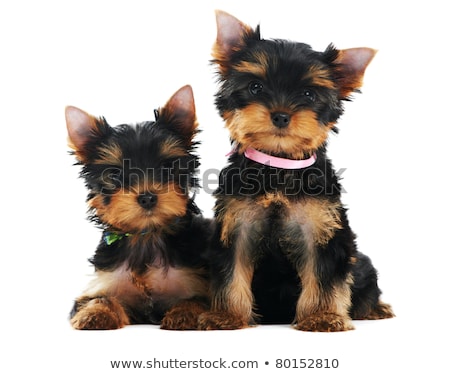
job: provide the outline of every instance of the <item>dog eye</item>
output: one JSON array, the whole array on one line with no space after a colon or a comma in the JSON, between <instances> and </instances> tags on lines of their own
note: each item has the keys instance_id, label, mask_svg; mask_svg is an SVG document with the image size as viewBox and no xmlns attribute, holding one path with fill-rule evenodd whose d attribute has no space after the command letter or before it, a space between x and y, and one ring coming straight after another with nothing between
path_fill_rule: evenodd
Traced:
<instances>
[{"instance_id":1,"label":"dog eye","mask_svg":"<svg viewBox=\"0 0 450 374\"><path fill-rule=\"evenodd\" d=\"M248 87L249 91L252 95L258 95L261 91L262 93L263 88L263 84L261 82L257 81L251 81Z\"/></svg>"},{"instance_id":2,"label":"dog eye","mask_svg":"<svg viewBox=\"0 0 450 374\"><path fill-rule=\"evenodd\" d=\"M313 102L315 101L316 95L314 91L310 89L304 89L302 94L306 99L307 97L308 101Z\"/></svg>"}]
</instances>

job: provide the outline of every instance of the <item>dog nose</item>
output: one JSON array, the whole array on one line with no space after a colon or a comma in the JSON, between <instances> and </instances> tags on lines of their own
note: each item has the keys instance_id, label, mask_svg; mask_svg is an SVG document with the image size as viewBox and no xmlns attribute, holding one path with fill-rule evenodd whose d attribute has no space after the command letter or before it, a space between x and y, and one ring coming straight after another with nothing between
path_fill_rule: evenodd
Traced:
<instances>
[{"instance_id":1,"label":"dog nose","mask_svg":"<svg viewBox=\"0 0 450 374\"><path fill-rule=\"evenodd\" d=\"M139 205L143 208L147 210L149 210L155 206L157 202L157 195L150 193L144 193L146 194L139 195L137 199Z\"/></svg>"},{"instance_id":2,"label":"dog nose","mask_svg":"<svg viewBox=\"0 0 450 374\"><path fill-rule=\"evenodd\" d=\"M282 112L275 112L271 114L271 117L273 125L279 128L284 128L288 126L290 122L290 118L291 119L289 114Z\"/></svg>"}]
</instances>

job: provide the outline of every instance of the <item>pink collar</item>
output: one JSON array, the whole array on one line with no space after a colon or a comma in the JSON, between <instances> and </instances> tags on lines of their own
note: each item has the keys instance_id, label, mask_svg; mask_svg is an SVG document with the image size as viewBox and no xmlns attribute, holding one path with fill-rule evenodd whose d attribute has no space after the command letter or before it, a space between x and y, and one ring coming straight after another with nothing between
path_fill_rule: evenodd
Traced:
<instances>
[{"instance_id":1,"label":"pink collar","mask_svg":"<svg viewBox=\"0 0 450 374\"><path fill-rule=\"evenodd\" d=\"M310 158L303 160L295 160L277 157L268 155L253 148L248 147L244 153L245 157L258 163L273 167L285 169L300 169L308 167L314 164L316 160L316 156L314 153Z\"/></svg>"}]
</instances>

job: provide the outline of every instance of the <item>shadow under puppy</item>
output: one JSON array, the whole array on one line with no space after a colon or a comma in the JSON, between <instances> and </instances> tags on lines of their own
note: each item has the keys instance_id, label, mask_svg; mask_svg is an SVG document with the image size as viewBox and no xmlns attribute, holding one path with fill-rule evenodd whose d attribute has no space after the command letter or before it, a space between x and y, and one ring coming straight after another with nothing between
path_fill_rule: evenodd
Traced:
<instances>
[{"instance_id":1,"label":"shadow under puppy","mask_svg":"<svg viewBox=\"0 0 450 374\"><path fill-rule=\"evenodd\" d=\"M213 62L217 64L220 87L216 96L216 105L229 130L234 147L228 166L222 170L216 192L215 218L217 222L212 241L212 311L200 316L200 329L237 329L256 323L295 323L296 329L308 331L343 331L353 329L351 319L380 319L394 316L390 306L380 301L377 274L369 258L358 251L340 197L341 186L326 153L326 141L330 131L337 131L335 125L343 110L343 102L362 85L363 73L376 52L370 48L336 49L332 44L323 52L315 52L309 45L283 40L263 40L258 27L253 29L227 13L217 11L217 38L213 50Z\"/></svg>"},{"instance_id":2,"label":"shadow under puppy","mask_svg":"<svg viewBox=\"0 0 450 374\"><path fill-rule=\"evenodd\" d=\"M193 152L196 145L193 139L197 131L197 125L192 88L186 85L176 92L160 111L155 111L156 122L145 122L134 125L109 126L104 118L96 118L75 107L67 107L65 112L70 145L82 169L80 175L85 180L89 193L87 201L91 212L90 218L103 229L102 238L93 257L90 261L95 267L95 277L87 289L75 302L71 315L71 325L77 329L116 329L126 325L144 323L159 324L165 329L197 329L197 315L208 307L209 288L207 264L203 256L209 235L211 222L201 216L200 212L189 195L191 189L197 186L196 172L199 164L198 158Z\"/></svg>"}]
</instances>

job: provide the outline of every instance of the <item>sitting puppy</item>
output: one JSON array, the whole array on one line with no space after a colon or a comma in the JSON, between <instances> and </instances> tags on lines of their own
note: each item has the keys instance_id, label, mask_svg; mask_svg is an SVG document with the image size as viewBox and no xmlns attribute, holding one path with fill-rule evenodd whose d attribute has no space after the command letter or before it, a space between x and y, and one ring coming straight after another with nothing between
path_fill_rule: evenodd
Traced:
<instances>
[{"instance_id":1,"label":"sitting puppy","mask_svg":"<svg viewBox=\"0 0 450 374\"><path fill-rule=\"evenodd\" d=\"M394 316L390 306L380 301L377 274L368 257L357 251L354 235L350 227L340 196L341 186L326 153L326 140L330 131L336 131L336 123L343 111L343 102L361 86L364 72L376 52L368 47L340 50L331 45L323 52L315 52L309 45L283 40L265 40L260 37L259 27L253 29L227 13L219 11L217 15L217 37L213 52L213 62L217 64L220 86L216 96L216 105L229 130L234 149L229 159L230 164L221 172L215 208L216 227L212 242L212 310L200 316L200 329L239 329L255 323L293 323L297 329L307 331L343 331L353 329L351 319L380 319Z\"/></svg>"}]
</instances>

